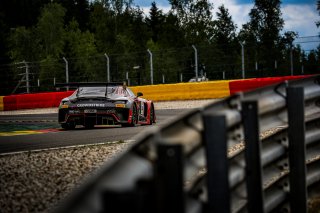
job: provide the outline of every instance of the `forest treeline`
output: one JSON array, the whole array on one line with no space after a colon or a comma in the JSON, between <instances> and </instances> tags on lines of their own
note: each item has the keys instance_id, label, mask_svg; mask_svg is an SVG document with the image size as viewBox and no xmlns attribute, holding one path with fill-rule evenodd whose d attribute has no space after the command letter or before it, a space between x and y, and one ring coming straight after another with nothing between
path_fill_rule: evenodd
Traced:
<instances>
[{"instance_id":1,"label":"forest treeline","mask_svg":"<svg viewBox=\"0 0 320 213\"><path fill-rule=\"evenodd\" d=\"M167 83L185 81L194 76L195 62L193 48L197 48L199 74L206 74L209 79L236 78L241 78L242 60L241 47L244 47L246 77L277 76L295 74L310 74L319 72L319 65L320 47L310 51L304 51L299 44L294 42L299 35L294 31L283 32L284 22L282 17L280 0L255 0L254 5L249 14L250 20L242 26L237 26L231 16L228 9L223 5L214 5L207 0L167 0L172 8L167 12L162 11L154 1L146 15L132 0L10 0L0 0L0 95L10 94L18 82L27 64L33 79L39 79L44 90L49 90L53 87L52 80L65 82L65 63L63 57L68 61L70 81L106 81L106 56L110 61L110 68L111 80L116 81L122 80L129 74L133 84L150 84L150 59L147 49L153 53L154 83L161 83L165 78ZM216 14L212 13L215 6L217 10ZM316 7L320 10L318 1Z\"/></svg>"}]
</instances>

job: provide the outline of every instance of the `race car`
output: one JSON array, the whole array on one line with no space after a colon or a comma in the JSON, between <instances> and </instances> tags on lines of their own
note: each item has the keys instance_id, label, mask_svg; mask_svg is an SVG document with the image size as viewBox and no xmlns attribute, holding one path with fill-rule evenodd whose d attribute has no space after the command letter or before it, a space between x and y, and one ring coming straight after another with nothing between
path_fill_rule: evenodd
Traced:
<instances>
[{"instance_id":1,"label":"race car","mask_svg":"<svg viewBox=\"0 0 320 213\"><path fill-rule=\"evenodd\" d=\"M60 102L58 114L58 121L61 125L61 127L68 130L73 129L78 125L82 125L87 128L92 128L96 125L111 125L136 126L137 124L146 125L152 125L156 120L156 119L153 101L140 98L144 95L139 91L136 96L124 83L91 83L87 82L85 83L79 83L57 84L56 87L75 87L77 88L71 96L65 98Z\"/></svg>"}]
</instances>

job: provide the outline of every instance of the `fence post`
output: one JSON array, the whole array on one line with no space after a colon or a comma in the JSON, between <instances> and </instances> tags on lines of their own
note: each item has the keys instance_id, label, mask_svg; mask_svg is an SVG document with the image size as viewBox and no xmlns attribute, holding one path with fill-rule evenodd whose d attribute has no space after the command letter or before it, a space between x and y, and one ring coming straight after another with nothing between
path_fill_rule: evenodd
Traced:
<instances>
[{"instance_id":1,"label":"fence post","mask_svg":"<svg viewBox=\"0 0 320 213\"><path fill-rule=\"evenodd\" d=\"M107 61L107 81L109 84L110 80L110 60L107 54L105 52L104 56L106 57Z\"/></svg>"},{"instance_id":2,"label":"fence post","mask_svg":"<svg viewBox=\"0 0 320 213\"><path fill-rule=\"evenodd\" d=\"M262 179L261 154L261 148L259 134L258 109L257 101L243 101L242 104L242 121L244 126L245 148L246 175L247 201L247 208L249 213L261 212L262 213L264 212L264 200Z\"/></svg>"},{"instance_id":3,"label":"fence post","mask_svg":"<svg viewBox=\"0 0 320 213\"><path fill-rule=\"evenodd\" d=\"M157 153L158 157L156 167L156 185L157 205L155 211L161 213L165 212L172 213L183 213L185 210L185 202L183 188L183 152L182 145L176 144L159 144L157 147Z\"/></svg>"},{"instance_id":4,"label":"fence post","mask_svg":"<svg viewBox=\"0 0 320 213\"><path fill-rule=\"evenodd\" d=\"M148 51L150 58L150 75L151 85L153 85L153 57L152 53L148 48L147 52Z\"/></svg>"},{"instance_id":5,"label":"fence post","mask_svg":"<svg viewBox=\"0 0 320 213\"><path fill-rule=\"evenodd\" d=\"M293 76L293 48L291 44L290 51L290 64L291 76Z\"/></svg>"},{"instance_id":6,"label":"fence post","mask_svg":"<svg viewBox=\"0 0 320 213\"><path fill-rule=\"evenodd\" d=\"M245 79L245 68L244 53L244 42L239 42L241 46L241 51L242 65L242 78Z\"/></svg>"},{"instance_id":7,"label":"fence post","mask_svg":"<svg viewBox=\"0 0 320 213\"><path fill-rule=\"evenodd\" d=\"M193 48L195 52L194 54L195 60L195 72L196 82L198 82L198 55L197 50L195 46L196 45L192 45Z\"/></svg>"},{"instance_id":8,"label":"fence post","mask_svg":"<svg viewBox=\"0 0 320 213\"><path fill-rule=\"evenodd\" d=\"M66 68L65 66L66 74L66 83L69 83L69 77L68 62L67 60L64 56L63 59L66 65L65 64ZM69 90L69 88L67 85L67 90Z\"/></svg>"},{"instance_id":9,"label":"fence post","mask_svg":"<svg viewBox=\"0 0 320 213\"><path fill-rule=\"evenodd\" d=\"M227 155L227 134L226 119L224 115L215 115L211 113L206 113L203 115L204 129L203 138L205 145L206 149L207 169L207 176L208 198L207 212L211 212L228 213L231 211L230 202L229 177L229 169Z\"/></svg>"},{"instance_id":10,"label":"fence post","mask_svg":"<svg viewBox=\"0 0 320 213\"><path fill-rule=\"evenodd\" d=\"M26 80L26 85L27 93L30 93L30 89L29 74L29 67L28 62L24 61L23 61L25 65L26 69L26 74L25 72Z\"/></svg>"},{"instance_id":11,"label":"fence post","mask_svg":"<svg viewBox=\"0 0 320 213\"><path fill-rule=\"evenodd\" d=\"M287 90L287 97L288 119L289 129L288 127L289 149L289 161L290 171L289 175L290 185L290 209L292 213L303 213L307 212L307 198L306 177L306 173L305 154L306 150L305 143L305 133L304 110L304 89L300 88L289 87Z\"/></svg>"},{"instance_id":12,"label":"fence post","mask_svg":"<svg viewBox=\"0 0 320 213\"><path fill-rule=\"evenodd\" d=\"M126 74L126 78L128 86L130 86L129 72L127 70Z\"/></svg>"}]
</instances>

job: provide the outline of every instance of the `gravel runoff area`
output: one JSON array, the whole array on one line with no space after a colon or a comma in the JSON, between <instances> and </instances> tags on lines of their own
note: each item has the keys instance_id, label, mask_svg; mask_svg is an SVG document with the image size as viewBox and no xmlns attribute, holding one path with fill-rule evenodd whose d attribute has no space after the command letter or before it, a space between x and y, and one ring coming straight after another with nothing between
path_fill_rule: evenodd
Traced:
<instances>
[{"instance_id":1,"label":"gravel runoff area","mask_svg":"<svg viewBox=\"0 0 320 213\"><path fill-rule=\"evenodd\" d=\"M78 186L93 172L104 163L116 156L127 148L131 141L118 141L113 143L108 142L101 144L55 149L16 153L14 154L0 155L0 212L48 212L73 189ZM213 102L215 100L194 100L190 101L181 101L155 102L155 109L162 109L197 108ZM50 108L46 109L19 110L15 111L0 111L0 115L35 114L56 113L58 108Z\"/></svg>"}]
</instances>

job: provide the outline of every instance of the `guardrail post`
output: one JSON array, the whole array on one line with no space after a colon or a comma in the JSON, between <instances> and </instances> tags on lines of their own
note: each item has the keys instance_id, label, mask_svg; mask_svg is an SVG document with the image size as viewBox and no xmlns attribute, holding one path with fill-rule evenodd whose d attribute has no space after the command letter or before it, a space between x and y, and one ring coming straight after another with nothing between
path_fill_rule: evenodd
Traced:
<instances>
[{"instance_id":1,"label":"guardrail post","mask_svg":"<svg viewBox=\"0 0 320 213\"><path fill-rule=\"evenodd\" d=\"M185 210L185 202L183 188L183 154L182 145L176 144L159 144L157 147L158 160L156 166L156 185L157 205L155 211L161 213L165 212L168 213L183 213Z\"/></svg>"},{"instance_id":2,"label":"guardrail post","mask_svg":"<svg viewBox=\"0 0 320 213\"><path fill-rule=\"evenodd\" d=\"M287 97L288 119L289 129L288 127L289 149L289 160L290 172L289 176L290 184L290 209L292 213L302 213L307 212L307 200L306 177L306 173L305 154L306 150L305 143L305 133L304 110L304 89L300 88L289 87L287 90Z\"/></svg>"},{"instance_id":3,"label":"guardrail post","mask_svg":"<svg viewBox=\"0 0 320 213\"><path fill-rule=\"evenodd\" d=\"M211 212L228 213L231 211L230 204L229 176L229 169L227 155L227 134L226 119L224 115L216 115L208 113L203 114L204 129L204 133L203 137L206 149L207 169L207 176L208 198L207 212Z\"/></svg>"},{"instance_id":4,"label":"guardrail post","mask_svg":"<svg viewBox=\"0 0 320 213\"><path fill-rule=\"evenodd\" d=\"M246 174L247 200L247 208L249 213L259 212L264 213L264 199L262 179L261 154L261 148L259 134L258 109L257 101L246 101L242 103L242 119L244 127L245 147Z\"/></svg>"}]
</instances>

